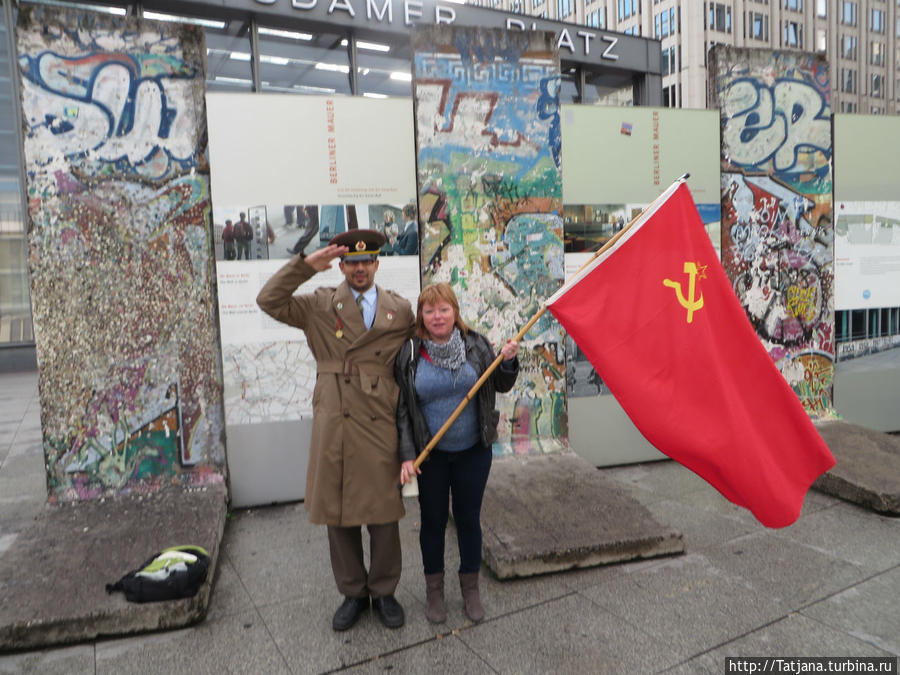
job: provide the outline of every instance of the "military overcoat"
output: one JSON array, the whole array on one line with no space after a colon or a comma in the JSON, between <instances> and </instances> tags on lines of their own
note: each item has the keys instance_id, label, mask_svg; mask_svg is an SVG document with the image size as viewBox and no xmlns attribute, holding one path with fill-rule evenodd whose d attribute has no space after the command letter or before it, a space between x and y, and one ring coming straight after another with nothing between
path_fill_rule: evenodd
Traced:
<instances>
[{"instance_id":1,"label":"military overcoat","mask_svg":"<svg viewBox=\"0 0 900 675\"><path fill-rule=\"evenodd\" d=\"M399 392L393 373L394 359L401 345L412 335L415 318L409 302L398 294L377 286L376 315L372 326L368 331L347 281L334 288L319 288L310 293L293 295L295 290L317 272L296 255L264 285L257 298L258 306L273 318L302 330L318 366L313 396L313 416L310 452L306 481L305 506L313 523L346 527L367 524L383 524L399 520L405 514L398 485L400 463L395 415Z\"/></svg>"}]
</instances>

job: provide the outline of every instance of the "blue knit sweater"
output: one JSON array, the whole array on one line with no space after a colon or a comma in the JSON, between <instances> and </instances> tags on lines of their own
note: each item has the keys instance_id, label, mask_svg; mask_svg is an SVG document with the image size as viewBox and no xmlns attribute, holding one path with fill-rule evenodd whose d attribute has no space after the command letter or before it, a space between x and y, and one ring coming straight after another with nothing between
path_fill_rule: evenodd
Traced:
<instances>
[{"instance_id":1,"label":"blue knit sweater","mask_svg":"<svg viewBox=\"0 0 900 675\"><path fill-rule=\"evenodd\" d=\"M434 435L450 416L474 384L478 378L472 366L466 361L458 373L436 366L424 357L420 361L415 378L415 387L421 406L421 410L431 434ZM470 404L465 407L460 415L436 445L436 449L447 451L460 451L468 449L479 442L480 434L477 406Z\"/></svg>"}]
</instances>

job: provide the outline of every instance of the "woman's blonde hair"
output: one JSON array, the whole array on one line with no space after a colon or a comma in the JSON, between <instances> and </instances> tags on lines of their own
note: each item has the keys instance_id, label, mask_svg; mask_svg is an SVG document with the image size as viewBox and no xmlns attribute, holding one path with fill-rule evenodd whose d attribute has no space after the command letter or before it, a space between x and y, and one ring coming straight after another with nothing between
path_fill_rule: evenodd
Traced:
<instances>
[{"instance_id":1,"label":"woman's blonde hair","mask_svg":"<svg viewBox=\"0 0 900 675\"><path fill-rule=\"evenodd\" d=\"M447 302L454 310L454 322L464 336L468 333L469 326L461 319L458 300L451 286L443 281L425 286L418 297L416 323L416 334L421 338L429 340L430 336L424 325L423 308L424 304L436 305L442 302Z\"/></svg>"}]
</instances>

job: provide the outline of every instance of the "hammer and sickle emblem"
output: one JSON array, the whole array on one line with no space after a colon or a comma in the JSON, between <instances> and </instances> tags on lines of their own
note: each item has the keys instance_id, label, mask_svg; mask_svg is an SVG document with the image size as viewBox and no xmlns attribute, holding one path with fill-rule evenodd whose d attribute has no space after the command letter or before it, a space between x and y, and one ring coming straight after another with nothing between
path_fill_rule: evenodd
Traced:
<instances>
[{"instance_id":1,"label":"hammer and sickle emblem","mask_svg":"<svg viewBox=\"0 0 900 675\"><path fill-rule=\"evenodd\" d=\"M694 312L702 308L704 303L702 293L699 298L695 296L696 277L698 273L697 263L691 262L685 262L683 270L689 277L687 298L683 295L681 283L666 279L663 280L664 286L675 289L678 301L687 311L687 323L692 323Z\"/></svg>"}]
</instances>

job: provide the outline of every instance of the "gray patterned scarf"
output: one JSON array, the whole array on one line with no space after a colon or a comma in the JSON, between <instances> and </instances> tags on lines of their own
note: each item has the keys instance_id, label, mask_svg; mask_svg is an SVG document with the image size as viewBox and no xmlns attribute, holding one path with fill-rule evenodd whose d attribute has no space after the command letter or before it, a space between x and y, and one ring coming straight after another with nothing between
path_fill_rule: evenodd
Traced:
<instances>
[{"instance_id":1,"label":"gray patterned scarf","mask_svg":"<svg viewBox=\"0 0 900 675\"><path fill-rule=\"evenodd\" d=\"M437 366L455 372L459 370L465 362L466 358L464 341L458 327L454 327L449 340L445 343L436 343L428 339L424 339L423 342L427 353L432 362Z\"/></svg>"}]
</instances>

